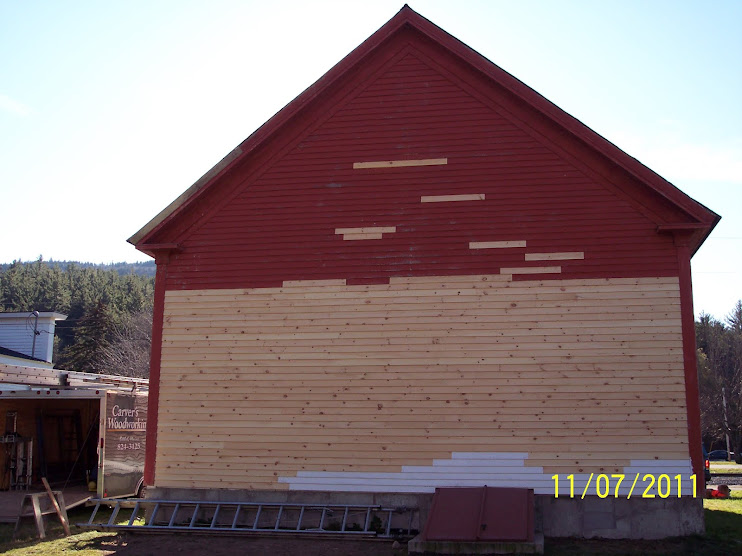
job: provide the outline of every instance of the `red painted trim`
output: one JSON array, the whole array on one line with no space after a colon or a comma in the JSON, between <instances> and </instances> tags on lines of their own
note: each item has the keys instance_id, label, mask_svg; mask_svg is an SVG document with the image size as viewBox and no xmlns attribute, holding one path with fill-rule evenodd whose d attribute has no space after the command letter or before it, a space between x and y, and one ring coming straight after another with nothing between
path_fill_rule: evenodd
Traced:
<instances>
[{"instance_id":1,"label":"red painted trim","mask_svg":"<svg viewBox=\"0 0 742 556\"><path fill-rule=\"evenodd\" d=\"M165 251L171 252L175 252L179 250L180 246L174 243L166 244L142 244L137 248L141 251L154 258L156 258L158 252Z\"/></svg>"},{"instance_id":2,"label":"red painted trim","mask_svg":"<svg viewBox=\"0 0 742 556\"><path fill-rule=\"evenodd\" d=\"M162 347L162 335L164 319L164 307L167 276L167 269L169 261L169 253L165 252L156 259L157 268L155 282L152 340L150 360L149 394L148 401L148 420L146 434L144 481L145 486L155 486L155 475L158 417L161 355Z\"/></svg>"},{"instance_id":3,"label":"red painted trim","mask_svg":"<svg viewBox=\"0 0 742 556\"><path fill-rule=\"evenodd\" d=\"M696 354L695 324L693 307L690 258L691 254L689 233L677 233L675 237L677 248L679 272L679 281L681 308L681 319L687 415L689 449L693 471L696 475L697 481L697 495L702 497L705 490L704 471L704 465L701 446L702 441L698 377Z\"/></svg>"}]
</instances>

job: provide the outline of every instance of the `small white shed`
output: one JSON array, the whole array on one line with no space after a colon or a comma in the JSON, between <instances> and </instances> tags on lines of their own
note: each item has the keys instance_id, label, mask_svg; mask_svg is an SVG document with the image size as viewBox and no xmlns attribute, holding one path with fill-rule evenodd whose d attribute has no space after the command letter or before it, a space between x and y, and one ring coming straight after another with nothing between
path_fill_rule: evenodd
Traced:
<instances>
[{"instance_id":1,"label":"small white shed","mask_svg":"<svg viewBox=\"0 0 742 556\"><path fill-rule=\"evenodd\" d=\"M67 315L55 312L0 312L0 362L13 365L21 365L45 368L53 368L53 352L56 321L65 320Z\"/></svg>"}]
</instances>

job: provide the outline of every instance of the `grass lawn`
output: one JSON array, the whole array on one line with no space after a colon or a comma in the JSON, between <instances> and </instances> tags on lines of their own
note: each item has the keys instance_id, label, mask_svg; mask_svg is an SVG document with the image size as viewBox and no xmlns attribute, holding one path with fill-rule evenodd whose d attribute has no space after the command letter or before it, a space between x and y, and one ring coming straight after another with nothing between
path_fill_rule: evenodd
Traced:
<instances>
[{"instance_id":1,"label":"grass lawn","mask_svg":"<svg viewBox=\"0 0 742 556\"><path fill-rule=\"evenodd\" d=\"M407 553L403 543L401 549L393 550L391 544L371 541L351 545L349 541L328 541L331 550L306 550L314 543L325 542L308 539L299 540L275 539L256 542L248 538L200 537L184 535L119 535L112 533L83 530L72 525L73 535L64 538L58 519L46 516L47 540L38 541L32 521L27 519L20 539L12 541L13 525L0 524L0 552L12 556L57 556L73 554L83 556L121 555L121 556L150 554L168 556L172 553L221 555L242 552L257 556L264 554L274 556L310 554L340 554L389 555L400 556ZM623 541L546 539L546 554L553 556L582 555L589 556L645 555L658 556L705 554L724 556L742 553L742 491L736 490L728 500L704 500L706 535L653 541ZM70 512L70 524L87 521L91 510L86 507ZM121 510L119 523L128 521L129 511Z\"/></svg>"},{"instance_id":2,"label":"grass lawn","mask_svg":"<svg viewBox=\"0 0 742 556\"><path fill-rule=\"evenodd\" d=\"M722 499L704 500L704 506L707 532L706 537L722 540L736 541L737 552L742 554L742 491L737 490L732 492L732 497L729 499Z\"/></svg>"},{"instance_id":3,"label":"grass lawn","mask_svg":"<svg viewBox=\"0 0 742 556\"><path fill-rule=\"evenodd\" d=\"M725 473L742 474L742 465L734 462L710 462L710 471L712 474L717 473Z\"/></svg>"},{"instance_id":4,"label":"grass lawn","mask_svg":"<svg viewBox=\"0 0 742 556\"><path fill-rule=\"evenodd\" d=\"M0 552L10 556L54 556L74 554L81 556L96 556L112 553L117 543L117 534L97 531L89 531L78 528L73 524L89 520L92 509L83 507L70 511L68 516L73 534L69 537L65 537L61 524L56 516L45 516L46 539L42 541L38 539L36 528L32 519L24 519L18 540L13 540L14 524L0 524Z\"/></svg>"}]
</instances>

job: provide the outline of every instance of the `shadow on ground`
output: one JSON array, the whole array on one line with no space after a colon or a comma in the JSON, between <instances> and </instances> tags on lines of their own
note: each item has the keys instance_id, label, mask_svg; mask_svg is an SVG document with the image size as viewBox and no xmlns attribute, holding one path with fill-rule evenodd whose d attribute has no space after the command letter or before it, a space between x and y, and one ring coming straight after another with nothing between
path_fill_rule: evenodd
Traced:
<instances>
[{"instance_id":1,"label":"shadow on ground","mask_svg":"<svg viewBox=\"0 0 742 556\"><path fill-rule=\"evenodd\" d=\"M391 541L330 539L296 539L268 537L241 537L155 534L125 534L110 538L98 538L75 541L73 550L99 550L103 554L122 556L204 555L215 556L224 556L238 554L281 556L399 556L407 554L406 543L402 543L399 549L394 549Z\"/></svg>"}]
</instances>

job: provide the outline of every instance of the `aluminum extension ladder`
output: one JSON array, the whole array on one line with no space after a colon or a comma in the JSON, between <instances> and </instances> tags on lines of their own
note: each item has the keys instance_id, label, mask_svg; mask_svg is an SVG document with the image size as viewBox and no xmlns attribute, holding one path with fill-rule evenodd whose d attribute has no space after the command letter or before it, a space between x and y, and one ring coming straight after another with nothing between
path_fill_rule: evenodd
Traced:
<instances>
[{"instance_id":1,"label":"aluminum extension ladder","mask_svg":"<svg viewBox=\"0 0 742 556\"><path fill-rule=\"evenodd\" d=\"M278 533L336 535L352 535L387 538L412 535L414 515L419 511L415 508L385 508L375 505L263 503L133 499L97 499L89 521L76 525L86 528L108 531L186 531L204 533L247 533L274 534ZM112 507L112 512L107 520L95 521L102 506ZM125 508L133 508L128 520L119 520L119 511Z\"/></svg>"}]
</instances>

